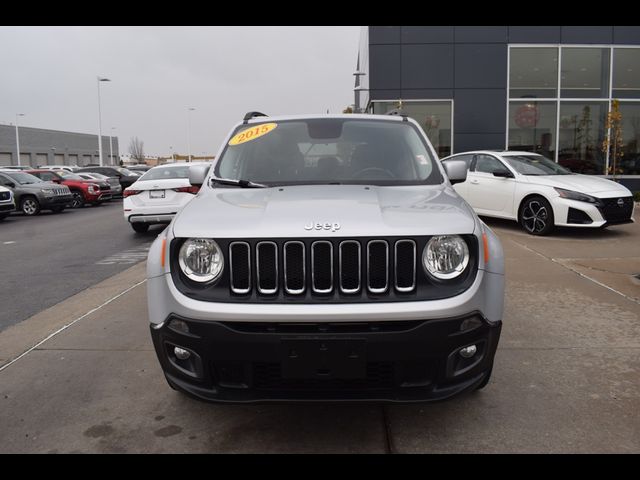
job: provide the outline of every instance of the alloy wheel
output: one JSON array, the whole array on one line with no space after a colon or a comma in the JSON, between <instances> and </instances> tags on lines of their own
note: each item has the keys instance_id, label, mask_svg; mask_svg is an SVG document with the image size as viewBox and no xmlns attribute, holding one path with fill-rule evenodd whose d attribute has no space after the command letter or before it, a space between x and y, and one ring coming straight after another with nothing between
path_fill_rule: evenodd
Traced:
<instances>
[{"instance_id":1,"label":"alloy wheel","mask_svg":"<svg viewBox=\"0 0 640 480\"><path fill-rule=\"evenodd\" d=\"M541 232L546 228L548 220L548 212L545 206L536 200L532 200L525 205L522 214L523 224L526 230L532 233L537 233Z\"/></svg>"},{"instance_id":2,"label":"alloy wheel","mask_svg":"<svg viewBox=\"0 0 640 480\"><path fill-rule=\"evenodd\" d=\"M37 204L34 200L30 199L26 199L23 203L23 212L27 215L34 215L37 211Z\"/></svg>"}]
</instances>

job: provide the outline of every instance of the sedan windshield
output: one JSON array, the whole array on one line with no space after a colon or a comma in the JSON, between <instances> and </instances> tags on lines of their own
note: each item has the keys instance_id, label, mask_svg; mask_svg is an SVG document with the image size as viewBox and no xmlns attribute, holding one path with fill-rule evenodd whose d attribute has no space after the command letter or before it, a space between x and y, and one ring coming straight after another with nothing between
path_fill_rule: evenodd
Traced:
<instances>
[{"instance_id":1,"label":"sedan windshield","mask_svg":"<svg viewBox=\"0 0 640 480\"><path fill-rule=\"evenodd\" d=\"M80 175L76 174L66 171L58 171L57 174L68 180L82 180L84 179Z\"/></svg>"},{"instance_id":2,"label":"sedan windshield","mask_svg":"<svg viewBox=\"0 0 640 480\"><path fill-rule=\"evenodd\" d=\"M231 180L248 181L265 185L339 184L407 185L428 184L440 184L443 180L430 150L418 131L411 123L392 120L326 119L291 120L239 126L216 164L215 177Z\"/></svg>"},{"instance_id":3,"label":"sedan windshield","mask_svg":"<svg viewBox=\"0 0 640 480\"><path fill-rule=\"evenodd\" d=\"M520 174L532 176L555 175L569 175L571 172L553 161L543 156L531 154L533 155L506 155L502 157L510 166Z\"/></svg>"},{"instance_id":4,"label":"sedan windshield","mask_svg":"<svg viewBox=\"0 0 640 480\"><path fill-rule=\"evenodd\" d=\"M36 176L26 173L17 171L15 172L5 172L6 175L10 177L18 183L23 185L26 184L40 183L42 180Z\"/></svg>"},{"instance_id":5,"label":"sedan windshield","mask_svg":"<svg viewBox=\"0 0 640 480\"><path fill-rule=\"evenodd\" d=\"M172 179L176 179L180 178L187 179L189 176L189 164L184 166L176 167L155 167L151 169L142 175L139 180L153 180Z\"/></svg>"},{"instance_id":6,"label":"sedan windshield","mask_svg":"<svg viewBox=\"0 0 640 480\"><path fill-rule=\"evenodd\" d=\"M132 176L135 174L129 170L125 168L121 167L116 167L115 170L116 170L121 174L127 176Z\"/></svg>"}]
</instances>

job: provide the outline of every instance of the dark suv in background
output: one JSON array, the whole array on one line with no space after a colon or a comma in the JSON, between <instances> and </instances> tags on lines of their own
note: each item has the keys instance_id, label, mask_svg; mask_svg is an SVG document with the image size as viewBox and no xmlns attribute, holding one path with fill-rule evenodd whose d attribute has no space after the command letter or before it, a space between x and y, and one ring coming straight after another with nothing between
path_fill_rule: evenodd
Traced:
<instances>
[{"instance_id":1,"label":"dark suv in background","mask_svg":"<svg viewBox=\"0 0 640 480\"><path fill-rule=\"evenodd\" d=\"M140 178L128 169L122 167L112 166L88 166L78 170L74 173L81 173L85 172L94 173L99 173L111 177L116 177L119 179L122 189L123 190L131 185Z\"/></svg>"},{"instance_id":2,"label":"dark suv in background","mask_svg":"<svg viewBox=\"0 0 640 480\"><path fill-rule=\"evenodd\" d=\"M67 186L49 182L45 182L33 175L20 171L4 170L0 172L0 184L13 190L16 206L26 215L30 216L37 215L42 210L50 210L57 213L63 211L67 205L71 203L73 199L71 192Z\"/></svg>"}]
</instances>

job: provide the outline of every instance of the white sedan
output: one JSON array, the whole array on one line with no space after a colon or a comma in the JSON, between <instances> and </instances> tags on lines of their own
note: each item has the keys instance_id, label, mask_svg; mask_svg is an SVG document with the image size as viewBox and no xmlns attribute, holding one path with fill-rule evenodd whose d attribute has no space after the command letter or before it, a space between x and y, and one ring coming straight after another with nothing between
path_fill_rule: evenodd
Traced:
<instances>
[{"instance_id":1,"label":"white sedan","mask_svg":"<svg viewBox=\"0 0 640 480\"><path fill-rule=\"evenodd\" d=\"M134 231L140 233L146 232L151 224L169 224L177 212L192 199L199 190L199 186L192 186L189 181L189 167L197 165L211 166L211 163L198 162L163 165L151 168L123 192L124 202L123 200L124 217L131 225Z\"/></svg>"},{"instance_id":2,"label":"white sedan","mask_svg":"<svg viewBox=\"0 0 640 480\"><path fill-rule=\"evenodd\" d=\"M473 151L453 155L442 159L443 163L452 160L464 160L468 167L467 180L453 187L479 215L516 220L529 234L542 235L550 233L555 226L586 227L596 228L633 221L634 202L631 192L619 183L595 176L575 174L542 155L528 152L508 151Z\"/></svg>"}]
</instances>

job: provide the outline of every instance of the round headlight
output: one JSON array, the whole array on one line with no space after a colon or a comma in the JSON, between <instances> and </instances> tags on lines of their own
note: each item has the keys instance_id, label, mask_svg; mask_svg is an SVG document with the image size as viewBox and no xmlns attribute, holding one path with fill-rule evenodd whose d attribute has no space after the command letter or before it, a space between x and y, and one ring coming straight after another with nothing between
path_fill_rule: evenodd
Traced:
<instances>
[{"instance_id":1,"label":"round headlight","mask_svg":"<svg viewBox=\"0 0 640 480\"><path fill-rule=\"evenodd\" d=\"M465 241L459 235L444 235L440 236L435 236L431 238L424 249L422 259L425 270L435 278L446 280L458 277L465 269L469 262L469 250Z\"/></svg>"},{"instance_id":2,"label":"round headlight","mask_svg":"<svg viewBox=\"0 0 640 480\"><path fill-rule=\"evenodd\" d=\"M211 239L203 239L193 238L185 241L181 247L179 253L179 264L182 271L189 279L201 283L210 282L218 278L223 271L224 263L224 259L221 249L215 241Z\"/></svg>"}]
</instances>

